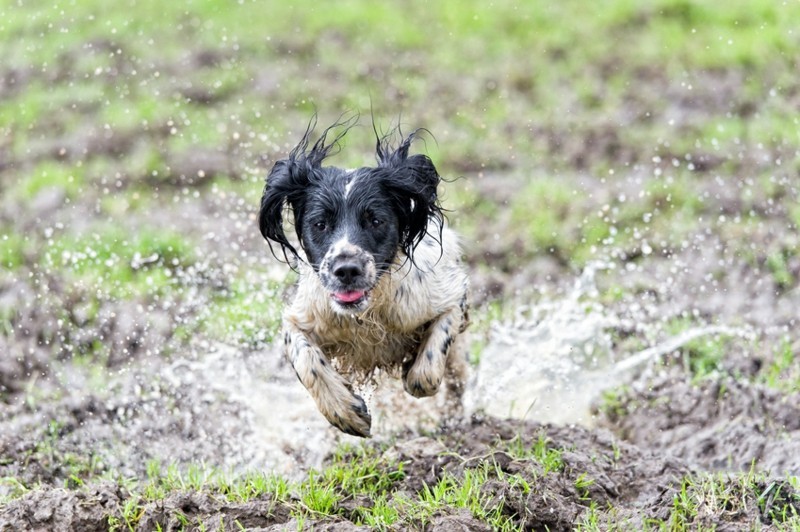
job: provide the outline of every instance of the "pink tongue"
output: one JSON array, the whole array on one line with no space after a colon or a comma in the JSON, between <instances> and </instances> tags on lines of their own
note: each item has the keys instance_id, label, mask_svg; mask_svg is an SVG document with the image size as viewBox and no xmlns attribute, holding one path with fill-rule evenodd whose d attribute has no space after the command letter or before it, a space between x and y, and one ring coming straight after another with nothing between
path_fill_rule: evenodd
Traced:
<instances>
[{"instance_id":1,"label":"pink tongue","mask_svg":"<svg viewBox=\"0 0 800 532\"><path fill-rule=\"evenodd\" d=\"M345 303L350 303L356 301L360 299L364 296L364 291L352 291L350 292L343 292L335 293L334 296L337 301Z\"/></svg>"}]
</instances>

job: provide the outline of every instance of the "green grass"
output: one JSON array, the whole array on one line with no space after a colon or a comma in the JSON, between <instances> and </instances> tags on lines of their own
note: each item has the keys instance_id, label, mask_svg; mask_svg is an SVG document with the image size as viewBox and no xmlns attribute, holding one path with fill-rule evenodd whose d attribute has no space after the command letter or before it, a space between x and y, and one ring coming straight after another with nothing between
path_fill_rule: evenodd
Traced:
<instances>
[{"instance_id":1,"label":"green grass","mask_svg":"<svg viewBox=\"0 0 800 532\"><path fill-rule=\"evenodd\" d=\"M404 465L383 458L378 448L344 446L339 448L325 468L311 471L305 480L291 483L278 476L261 473L250 473L235 477L198 464L181 469L174 465L165 466L155 460L147 463L147 478L137 482L131 479L125 481L129 495L111 519L112 529L136 528L148 503L161 501L171 494L191 491L208 493L234 504L266 499L287 507L298 522L329 519L336 516L344 517L356 524L382 530L403 526L421 526L430 522L434 515L446 510L465 508L475 517L497 530L516 530L510 517L504 512L502 502L498 506L484 487L491 479L499 480L525 495L531 491L531 486L522 476L506 474L490 461L483 461L457 475L446 473L433 485L425 487L417 494L395 492L405 477ZM214 523L201 523L196 516L182 515L190 526L212 526ZM349 501L357 501L355 505L345 505Z\"/></svg>"},{"instance_id":2,"label":"green grass","mask_svg":"<svg viewBox=\"0 0 800 532\"><path fill-rule=\"evenodd\" d=\"M357 505L353 511L354 515L349 516L354 522L375 525L391 525L397 517L397 510L388 503L387 498L396 482L401 481L405 476L402 463L395 463L384 461L375 449L364 447L343 447L336 452L330 465L321 471L312 471L304 482L298 488L300 501L294 511L295 514L306 517L322 517L338 514L338 504L348 499L366 496L367 500L376 502L371 506Z\"/></svg>"},{"instance_id":3,"label":"green grass","mask_svg":"<svg viewBox=\"0 0 800 532\"><path fill-rule=\"evenodd\" d=\"M798 252L786 249L768 255L766 259L766 265L772 276L777 289L782 291L789 290L797 284L797 280L789 267L789 261L793 256L797 256Z\"/></svg>"},{"instance_id":4,"label":"green grass","mask_svg":"<svg viewBox=\"0 0 800 532\"><path fill-rule=\"evenodd\" d=\"M622 193L609 198L607 192L601 192L602 183L596 180L589 188L597 189L596 196L587 198L582 190L586 185L576 180L569 180L562 177L535 177L515 192L509 202L510 217L507 223L514 228L515 244L518 248L511 257L506 258L512 268L520 268L536 255L550 255L571 267L582 267L592 260L606 258L615 252L629 256L632 260L665 249L678 248L697 228L699 219L708 209L696 193L698 178L685 168L671 168L658 175L648 178L641 186L640 196L631 198ZM499 218L497 207L492 198L480 198L473 192L468 191L455 195L457 227L462 228L461 218L466 219L466 232L479 231L479 221Z\"/></svg>"},{"instance_id":5,"label":"green grass","mask_svg":"<svg viewBox=\"0 0 800 532\"><path fill-rule=\"evenodd\" d=\"M733 169L739 156L760 145L784 153L783 166L796 165L797 127L782 98L770 97L770 91L790 90L789 57L800 41L790 22L800 11L796 4L729 2L724 7L681 0L616 1L596 7L577 2L520 4L507 0L492 5L448 0L432 5L394 1L377 5L358 0L322 5L246 3L229 6L214 0L164 5L153 0L113 6L92 0L67 7L35 3L0 8L0 39L7 45L4 64L37 73L0 109L0 126L12 141L13 153L21 157L52 132L66 136L85 125L122 134L139 131L142 142L121 155L89 153L77 168L47 161L33 172L16 170L15 186L29 196L48 184L65 183L68 196L83 188L93 188L99 176L121 174L125 188L141 184L143 209L152 206L151 184L172 180L166 159L202 147L217 149L251 163L256 155L284 156L314 108L324 122L346 109L367 113L371 107L384 126L400 115L404 124L430 127L437 140L424 146L446 176L521 169L526 174L509 207L523 249L507 258L514 269L536 255L552 255L577 268L613 247L635 256L645 238L675 244L697 227L697 214L703 210L686 156L713 152ZM639 78L686 80L685 85L709 83L701 76L743 71L746 79L731 91L731 109L712 108L684 123L668 125L660 81L642 88ZM586 191L563 180L560 174L580 170L612 182L631 171L626 164L653 166L653 156L680 161L680 168L646 180L644 201L601 203L581 199ZM464 180L447 186L457 227L469 238L480 233L481 221L498 217L499 206L480 197ZM334 163L357 167L372 160L371 127L358 127L347 140L348 148ZM778 253L769 259L780 289L789 289L793 282ZM102 204L117 213L125 202L103 197ZM213 105L186 98L191 93L206 94ZM198 67L191 52L201 52L211 59ZM618 116L623 107L641 115L633 119ZM274 92L263 92L259 84L272 84ZM754 104L759 112L740 111Z\"/></svg>"},{"instance_id":6,"label":"green grass","mask_svg":"<svg viewBox=\"0 0 800 532\"><path fill-rule=\"evenodd\" d=\"M7 232L5 233L0 233L0 266L7 271L15 270L24 264L26 257L26 250L28 239L20 234L15 232Z\"/></svg>"},{"instance_id":7,"label":"green grass","mask_svg":"<svg viewBox=\"0 0 800 532\"><path fill-rule=\"evenodd\" d=\"M146 309L174 303L187 295L186 288L203 282L202 272L196 271L196 254L193 242L183 234L154 228L130 232L120 226L94 224L82 233L73 233L50 227L23 237L14 232L0 237L0 256L4 279L31 278L38 284L47 287L37 305L52 316L54 323L38 332L40 347L50 346L59 357L70 358L77 369L84 373L93 389L104 381L99 373L115 354L124 354L113 351L119 346L107 341L98 331L109 307L123 300L130 301ZM4 306L0 311L0 331L9 335L17 334L19 317L24 315L25 309ZM168 353L170 347L165 344L158 347ZM146 328L150 320L144 319L140 324ZM201 296L208 297L208 286L204 290ZM185 322L193 321L190 317L181 319ZM165 333L165 338L170 338L172 333Z\"/></svg>"},{"instance_id":8,"label":"green grass","mask_svg":"<svg viewBox=\"0 0 800 532\"><path fill-rule=\"evenodd\" d=\"M503 314L508 310L500 301L495 300L489 302L481 308L471 312L470 319L470 334L469 361L473 366L477 366L480 362L482 354L489 341L492 324L498 322L507 317Z\"/></svg>"},{"instance_id":9,"label":"green grass","mask_svg":"<svg viewBox=\"0 0 800 532\"><path fill-rule=\"evenodd\" d=\"M763 523L770 523L782 530L800 530L800 493L787 482L772 480L762 474L751 472L736 475L714 474L704 474L684 477L673 498L673 504L668 518L647 520L648 529L691 530L715 526L717 519L734 518L740 510L743 514L749 509L757 508Z\"/></svg>"},{"instance_id":10,"label":"green grass","mask_svg":"<svg viewBox=\"0 0 800 532\"><path fill-rule=\"evenodd\" d=\"M719 376L723 369L723 362L729 350L739 341L731 336L720 334L701 336L687 342L680 348L680 359L685 370L695 382L708 378ZM674 336L696 325L693 320L686 318L676 318L666 324L665 329L670 336Z\"/></svg>"},{"instance_id":11,"label":"green grass","mask_svg":"<svg viewBox=\"0 0 800 532\"><path fill-rule=\"evenodd\" d=\"M13 500L22 496L30 490L30 488L26 486L18 479L14 477L9 476L5 477L0 477L0 484L3 488L5 495L0 498L0 504Z\"/></svg>"},{"instance_id":12,"label":"green grass","mask_svg":"<svg viewBox=\"0 0 800 532\"><path fill-rule=\"evenodd\" d=\"M289 499L289 485L285 479L275 475L252 472L236 477L226 474L220 470L199 465L191 465L182 471L174 464L164 467L157 459L147 463L147 481L135 490L142 500L149 501L162 499L174 492L197 491L209 490L222 496L231 503L244 503L257 498L270 495L279 500Z\"/></svg>"},{"instance_id":13,"label":"green grass","mask_svg":"<svg viewBox=\"0 0 800 532\"><path fill-rule=\"evenodd\" d=\"M790 338L786 337L783 340L773 351L771 359L767 360L767 364L760 370L757 380L769 387L775 389L788 393L797 392L800 388L800 358L794 350Z\"/></svg>"},{"instance_id":14,"label":"green grass","mask_svg":"<svg viewBox=\"0 0 800 532\"><path fill-rule=\"evenodd\" d=\"M727 349L730 344L728 339L724 337L716 337L714 338L698 339L687 343L681 350L684 358L684 363L688 368L691 375L698 379L718 374L721 369L721 364L725 356Z\"/></svg>"},{"instance_id":15,"label":"green grass","mask_svg":"<svg viewBox=\"0 0 800 532\"><path fill-rule=\"evenodd\" d=\"M65 489L74 489L82 487L85 483L98 478L107 472L100 456L92 449L82 452L64 451L58 443L70 429L64 426L55 419L51 419L47 423L38 440L31 446L25 450L25 463L44 471L51 471L56 478L61 478ZM11 489L5 497L9 500L19 497L32 490L37 488L42 479L34 479L26 481L12 477L0 477L0 484L11 485ZM0 460L0 465L4 465Z\"/></svg>"},{"instance_id":16,"label":"green grass","mask_svg":"<svg viewBox=\"0 0 800 532\"><path fill-rule=\"evenodd\" d=\"M763 474L751 472L738 474L702 473L683 477L674 488L671 505L665 518L656 518L640 515L644 519L639 527L644 530L679 532L693 530L715 530L725 527L733 527L737 529L758 530L765 526L784 531L800 531L800 492L797 488L797 477L789 477L785 480L775 480ZM607 530L628 530L635 528L631 522L631 517L613 506L603 508L592 501L576 523L576 529L585 532Z\"/></svg>"},{"instance_id":17,"label":"green grass","mask_svg":"<svg viewBox=\"0 0 800 532\"><path fill-rule=\"evenodd\" d=\"M517 530L509 516L504 514L502 502L492 501L491 497L482 490L483 486L494 476L504 479L507 475L485 462L478 467L465 469L462 476L456 477L446 473L434 486L425 486L417 501L408 502L411 521L422 524L429 523L433 515L441 511L443 507L462 508L468 509L474 517L490 526L494 530ZM530 491L530 486L520 477L516 477L519 488L526 493Z\"/></svg>"},{"instance_id":18,"label":"green grass","mask_svg":"<svg viewBox=\"0 0 800 532\"><path fill-rule=\"evenodd\" d=\"M563 88L565 79L572 79L566 90L575 90L586 104L619 98L633 72L646 65L665 64L669 70L739 66L749 68L780 61L781 55L798 44L788 21L799 13L797 6L760 4L756 12L745 2L737 2L723 10L676 0L657 0L641 3L620 0L602 8L569 1L556 6L544 3L522 6L506 0L490 7L477 3L465 4L451 0L419 9L394 1L376 6L362 1L341 2L333 6L272 5L253 3L223 7L215 0L190 3L165 6L153 1L137 2L135 10L112 9L98 1L74 4L66 17L59 7L29 5L4 9L0 38L11 43L7 58L9 65L47 64L53 69L54 58L77 56L76 79L96 79L96 72L123 68L132 81L109 78L101 95L114 100L123 96L133 111L138 108L137 100L147 98L153 85L167 102L174 98L164 71L158 78L150 78L163 64L183 60L182 41L191 37L198 48L218 49L228 54L234 49L248 59L257 52L276 58L290 49L299 59L339 68L344 82L367 90L379 87L350 66L392 50L426 51L426 69L450 72L454 78L467 73L480 77L508 78L516 92L547 99L555 87ZM189 79L198 86L227 94L248 83L251 74L246 64L222 60ZM487 98L484 111L474 119L458 112L453 118L466 132L494 135L492 127L516 110L514 99ZM417 65L401 62L397 67L404 75L394 80L411 101L425 97L426 78ZM343 107L368 108L370 97L380 105L383 93L354 94L334 88L329 98ZM298 96L297 105L322 97L321 88L299 83L295 88L289 78L283 93ZM596 68L623 52L626 59L605 83L597 83ZM624 34L624 49L614 40L595 39L590 47L578 45L586 35ZM119 54L112 47L94 47L88 55L82 47L87 37L118 44ZM520 50L534 50L519 64L505 60ZM46 39L33 39L48 25L68 31L48 31ZM22 106L34 110L50 106L47 102ZM337 38L339 34L359 36L350 43ZM542 68L556 56L559 69ZM287 27L303 27L302 33L294 34L285 31ZM140 57L157 57L155 64L135 60ZM141 75L150 83L140 88Z\"/></svg>"},{"instance_id":19,"label":"green grass","mask_svg":"<svg viewBox=\"0 0 800 532\"><path fill-rule=\"evenodd\" d=\"M278 282L265 283L255 290L251 285L239 280L223 293L216 295L199 316L203 330L213 337L252 347L263 346L272 342L279 329L283 305L280 295L284 287Z\"/></svg>"},{"instance_id":20,"label":"green grass","mask_svg":"<svg viewBox=\"0 0 800 532\"><path fill-rule=\"evenodd\" d=\"M243 274L232 274L228 285L212 294L208 303L198 314L195 327L208 335L252 349L261 348L273 341L279 329L284 305L283 295L288 285L294 282L296 276L292 273L280 282L253 270Z\"/></svg>"},{"instance_id":21,"label":"green grass","mask_svg":"<svg viewBox=\"0 0 800 532\"><path fill-rule=\"evenodd\" d=\"M147 478L141 483L129 478L122 483L127 486L128 496L114 514L109 516L110 530L135 530L145 513L145 504L162 501L169 495L193 491L210 493L227 501L232 504L244 504L251 501L267 499L280 503L288 502L290 498L290 484L283 478L275 475L258 472L251 472L238 476L227 474L215 468L206 467L202 465L191 465L181 470L175 464L164 467L157 459L147 463ZM164 517L177 519L185 527L192 526L213 529L214 523L206 523L177 510L173 515Z\"/></svg>"},{"instance_id":22,"label":"green grass","mask_svg":"<svg viewBox=\"0 0 800 532\"><path fill-rule=\"evenodd\" d=\"M234 476L215 468L197 464L181 468L154 460L148 462L144 479L118 479L127 495L109 519L111 530L136 529L144 515L146 505L161 504L169 496L177 493L200 492L234 505L257 501L270 501L272 510L281 505L298 522L325 522L335 518L342 518L371 529L422 528L429 525L435 517L463 509L494 530L517 530L519 516L506 506L508 497L525 498L536 491L536 473L512 474L505 471L488 455L463 461L460 467L442 469L436 481L415 493L404 491L405 464L385 457L380 448L369 446L343 446L336 451L326 467L313 471L302 481L290 482L279 476L262 472L252 472ZM782 530L797 530L800 525L800 480L793 476L777 479L753 470L746 473L717 474L701 473L684 476L675 487L667 516L657 519L644 516L647 530L690 530L712 526L715 519L735 520L737 515L757 508L763 524L770 523ZM584 500L586 509L577 519L575 526L580 530L626 529L630 516L611 505L602 505L588 494L596 480L584 473L564 469L560 450L551 448L544 435L530 442L523 442L520 438L498 443L498 449L509 453L515 461L532 461L542 466L542 474L563 476ZM201 521L201 512L190 509L162 517L176 519L188 527L213 528L215 523ZM72 474L66 484L67 489L81 489L85 481L110 474L98 471ZM51 424L48 434L43 440L39 452L45 453L61 430L57 424ZM12 497L20 496L31 489L10 477L0 481L13 487ZM496 497L496 489L501 489L503 497ZM546 491L535 496L548 496Z\"/></svg>"},{"instance_id":23,"label":"green grass","mask_svg":"<svg viewBox=\"0 0 800 532\"><path fill-rule=\"evenodd\" d=\"M189 265L195 260L193 248L183 235L169 231L141 230L131 234L121 228L103 227L79 236L63 235L54 236L48 245L41 261L41 269L65 272L77 288L110 297L127 298L144 295L154 296L162 292L169 286L176 284L176 271Z\"/></svg>"},{"instance_id":24,"label":"green grass","mask_svg":"<svg viewBox=\"0 0 800 532\"><path fill-rule=\"evenodd\" d=\"M629 397L631 394L630 386L624 385L603 390L599 403L598 410L613 423L626 415L629 411Z\"/></svg>"},{"instance_id":25,"label":"green grass","mask_svg":"<svg viewBox=\"0 0 800 532\"><path fill-rule=\"evenodd\" d=\"M532 245L546 252L553 251L558 244L567 240L565 234L561 234L562 222L570 213L577 191L572 190L557 178L542 178L534 181L524 188L516 198L511 208L513 225L522 225L526 230L524 235Z\"/></svg>"},{"instance_id":26,"label":"green grass","mask_svg":"<svg viewBox=\"0 0 800 532\"><path fill-rule=\"evenodd\" d=\"M180 468L173 464L165 466L155 459L147 464L147 477L141 481L127 480L129 494L120 511L112 517L113 528L120 529L130 527L135 528L143 515L145 505L150 502L161 501L171 494L190 491L210 493L233 504L242 504L250 501L267 499L290 508L292 515L300 521L311 519L323 519L342 514L341 502L360 496L367 496L370 505L356 507L349 517L356 522L379 528L390 526L399 518L398 509L387 502L387 496L395 483L404 478L403 465L384 460L375 449L364 447L341 447L327 467L318 471L311 471L305 480L295 483L277 475L255 472L232 476L212 467L197 465ZM187 525L212 527L214 523L201 523L194 517L183 515Z\"/></svg>"},{"instance_id":27,"label":"green grass","mask_svg":"<svg viewBox=\"0 0 800 532\"><path fill-rule=\"evenodd\" d=\"M49 161L45 161L26 171L27 177L23 177L16 185L11 187L8 191L9 196L19 201L29 202L35 198L39 193L48 188L56 188L63 191L65 198L74 199L85 185L85 170L79 165L74 165Z\"/></svg>"},{"instance_id":28,"label":"green grass","mask_svg":"<svg viewBox=\"0 0 800 532\"><path fill-rule=\"evenodd\" d=\"M123 190L116 194L104 195L99 202L102 213L114 219L123 219L126 215L147 213L152 206L152 198L149 191L145 187L136 185ZM131 165L126 167L125 172L133 172L133 175L145 175L161 167L162 162L158 154L152 154L152 159L145 155L135 161L133 157L125 161ZM99 161L95 166L97 171L101 172L109 166ZM137 171L141 169L141 174Z\"/></svg>"},{"instance_id":29,"label":"green grass","mask_svg":"<svg viewBox=\"0 0 800 532\"><path fill-rule=\"evenodd\" d=\"M534 460L542 465L545 474L562 470L564 466L561 456L564 450L553 448L547 438L544 434L540 434L536 440L532 441L526 441L519 434L510 440L499 443L498 447L504 450L515 459L525 460L530 459Z\"/></svg>"}]
</instances>

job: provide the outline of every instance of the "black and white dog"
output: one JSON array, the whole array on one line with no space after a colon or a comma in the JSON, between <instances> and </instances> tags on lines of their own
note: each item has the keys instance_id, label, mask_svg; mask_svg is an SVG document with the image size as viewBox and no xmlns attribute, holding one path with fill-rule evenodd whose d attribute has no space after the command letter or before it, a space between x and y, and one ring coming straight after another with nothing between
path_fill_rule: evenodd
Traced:
<instances>
[{"instance_id":1,"label":"black and white dog","mask_svg":"<svg viewBox=\"0 0 800 532\"><path fill-rule=\"evenodd\" d=\"M308 389L321 412L333 426L349 434L368 438L372 421L364 400L353 391L351 382L365 382L377 369L398 375L401 368L405 391L418 398L436 394L443 380L447 380L448 401L460 403L466 367L462 336L468 322L466 271L461 267L458 237L445 226L437 192L440 177L428 156L408 154L416 132L401 140L398 147L392 149L390 136L377 137L377 166L346 170L321 164L348 130L348 124L334 123L310 146L310 137L315 124L313 120L299 144L272 168L262 195L259 222L262 235L282 248L284 257L294 262L299 272L297 294L283 316L283 336L287 355L301 383ZM283 215L287 204L291 209L300 250L295 248L284 233ZM334 128L344 129L330 143L326 139Z\"/></svg>"}]
</instances>

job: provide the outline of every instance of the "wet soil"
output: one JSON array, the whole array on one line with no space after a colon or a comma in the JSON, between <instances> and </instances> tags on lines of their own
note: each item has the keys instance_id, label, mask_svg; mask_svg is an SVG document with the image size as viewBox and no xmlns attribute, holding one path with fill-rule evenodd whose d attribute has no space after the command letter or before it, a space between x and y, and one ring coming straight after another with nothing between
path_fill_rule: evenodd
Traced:
<instances>
[{"instance_id":1,"label":"wet soil","mask_svg":"<svg viewBox=\"0 0 800 532\"><path fill-rule=\"evenodd\" d=\"M618 405L605 421L620 437L643 448L667 452L702 470L715 471L747 471L754 466L760 470L778 473L789 472L796 475L800 468L800 396L797 392L787 394L731 377L694 385L676 372L669 373L643 382L633 383L631 392L622 396Z\"/></svg>"},{"instance_id":2,"label":"wet soil","mask_svg":"<svg viewBox=\"0 0 800 532\"><path fill-rule=\"evenodd\" d=\"M559 250L535 249L504 209L530 178L530 168L509 162L502 141L486 153L446 162L480 198L498 207L491 217L468 207L450 215L454 225L480 220L465 247L477 313L488 313L492 302L521 312L525 319L502 318L475 332L480 357L471 386L471 419L441 428L424 403L406 399L402 407L376 408L386 418L373 443L388 460L403 462L405 474L388 489L391 497L415 497L445 476L486 467L490 477L480 493L518 528L566 531L595 513L599 522L639 530L651 520L670 520L683 480L707 473L727 473L722 483L736 484L739 473L763 475L735 509L702 512L689 524L701 528L743 529L776 527L770 504L800 512L800 496L785 480L800 475L800 394L795 386L769 386L764 375L785 340L796 364L783 369L797 383L800 258L796 225L788 217L798 198L796 169L779 169L774 190L752 185L746 178L798 149L788 141L766 146L743 146L737 155L699 148L690 154L672 154L667 143L645 149L623 133L621 124L675 120L678 136L703 119L723 113L752 114L759 105L742 96L747 76L737 69L692 73L696 88L690 97L662 72L643 70L628 104L591 120L530 126L509 120L506 134L551 155L537 171L554 173L576 194L573 200L578 215L621 207L620 197L640 198L657 171L692 156L692 193L703 199L690 227L656 229L631 246L601 248L597 258L610 264L574 302L570 295L582 272ZM27 205L5 193L0 198L0 222L33 241L16 270L0 270L0 530L107 530L132 495L127 479L142 480L153 461L183 469L199 463L235 473L269 470L297 481L330 461L334 447L359 442L330 429L271 342L238 343L205 336L191 326L198 314L242 272L259 271L250 288L285 277L286 267L272 259L255 226L257 202L214 186L216 176L260 190L265 167L286 149L274 141L248 146L164 148L172 130L167 121L110 131L104 130L93 105L74 111L87 122L71 130L57 121L38 125L27 148L18 152L0 142L0 193L10 190L23 173L42 161L83 162L105 159L113 170L92 170L78 195L60 186L44 187ZM194 259L176 269L176 283L168 293L123 299L96 295L95 287L75 285L63 271L42 268L42 250L51 239L122 219L132 235L146 227L172 230L195 242ZM186 490L146 503L136 530L198 528L204 523L227 530L355 529L361 500L339 501L328 517L299 522L293 513L296 494L287 502L266 496L235 504L211 492ZM665 325L675 318L739 327L757 339L727 348L718 370L698 380L683 363L686 355L679 347L612 378L614 364L673 335ZM259 70L245 87L219 92L173 81L230 59L225 53L201 49L175 65L155 65L174 86L165 87L210 110L244 90L277 103L282 79L307 76L300 61ZM487 525L463 508L445 507L428 521L409 519L397 528L437 530L487 530ZM539 459L513 454L510 441L532 442L542 437L562 452L563 468L547 472ZM0 104L43 75L34 68L1 72ZM147 190L149 204L117 213L102 203L109 195L138 189ZM44 82L67 83L72 59L66 54ZM544 353L564 359L576 357L572 366L592 371L559 374ZM163 171L157 178L134 161L156 151ZM468 89L456 78L431 81L446 95ZM104 82L114 85L132 66L120 63ZM306 110L290 108L285 113L295 124L306 124ZM332 85L315 80L341 97L348 85L337 78ZM617 168L617 178L599 177L598 164ZM620 386L611 405L600 396L609 386ZM566 378L574 381L561 390L540 387ZM784 257L780 278L771 260ZM516 381L501 382L512 367ZM751 217L750 227L731 221ZM103 352L92 350L102 338Z\"/></svg>"},{"instance_id":3,"label":"wet soil","mask_svg":"<svg viewBox=\"0 0 800 532\"><path fill-rule=\"evenodd\" d=\"M469 470L487 469L489 478L479 489L487 507L496 507L518 527L531 530L569 530L590 512L599 513L601 523L611 520L632 529L641 529L647 522L669 519L669 510L681 486L681 479L694 471L690 463L671 452L667 444L648 448L623 441L607 431L490 418L475 418L465 426L425 436L406 435L384 449L383 458L403 465L404 475L388 488L390 498L413 496L447 476L461 477ZM189 491L171 494L145 506L137 530L177 530L210 522L222 530L235 530L240 525L252 530L280 530L299 525L290 515L290 504L265 495L245 503L232 503L210 493ZM118 484L106 482L74 490L57 489L35 490L6 505L1 514L7 529L58 530L107 530L109 518L121 518L120 506L128 495ZM705 527L747 528L770 525L771 519L756 502L757 492L741 494L751 503L732 515L707 515L694 524ZM467 511L447 506L429 520L405 522L404 527L431 530L490 530ZM304 529L350 530L367 528L353 525L358 509L370 504L369 499L340 500L331 512L335 517L303 522ZM531 442L544 438L552 448L564 449L559 470L547 472L539 459L517 455L511 450L513 442ZM780 496L800 510L793 489L786 486Z\"/></svg>"}]
</instances>

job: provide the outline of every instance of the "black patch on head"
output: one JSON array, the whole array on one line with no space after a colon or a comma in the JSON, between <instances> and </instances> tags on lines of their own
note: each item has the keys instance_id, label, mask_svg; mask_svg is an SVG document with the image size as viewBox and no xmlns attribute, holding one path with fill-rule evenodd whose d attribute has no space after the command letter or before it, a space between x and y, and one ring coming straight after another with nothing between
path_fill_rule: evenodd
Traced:
<instances>
[{"instance_id":1,"label":"black patch on head","mask_svg":"<svg viewBox=\"0 0 800 532\"><path fill-rule=\"evenodd\" d=\"M400 240L401 226L398 209L390 198L378 184L375 168L361 168L349 173L339 169L326 167L327 179L309 190L303 218L306 223L299 229L304 249L312 265L316 268L334 243L345 236L350 244L369 254L379 270L385 270L393 260L397 252Z\"/></svg>"},{"instance_id":2,"label":"black patch on head","mask_svg":"<svg viewBox=\"0 0 800 532\"><path fill-rule=\"evenodd\" d=\"M440 178L431 160L425 155L407 155L419 129L403 139L397 148L391 148L391 134L376 138L378 167L365 167L350 173L335 167L322 167L323 162L338 146L339 141L355 123L356 118L340 121L325 130L310 148L310 136L317 122L313 117L300 142L290 153L288 158L276 162L267 179L261 201L259 228L274 254L273 241L281 247L284 259L289 261L288 255L299 260L299 254L286 237L283 227L283 213L286 206L291 207L295 229L301 245L315 269L332 244L345 233L352 244L370 253L380 271L385 270L393 260L398 250L402 250L413 262L413 249L423 240L432 219L437 227L440 242L443 217L437 194ZM330 143L326 139L334 128L340 130ZM348 183L352 183L350 191L345 193Z\"/></svg>"}]
</instances>

